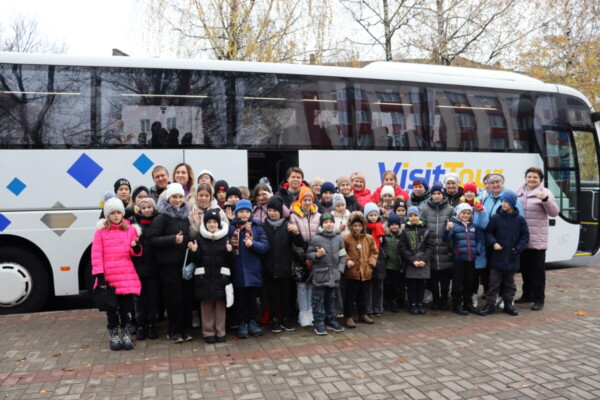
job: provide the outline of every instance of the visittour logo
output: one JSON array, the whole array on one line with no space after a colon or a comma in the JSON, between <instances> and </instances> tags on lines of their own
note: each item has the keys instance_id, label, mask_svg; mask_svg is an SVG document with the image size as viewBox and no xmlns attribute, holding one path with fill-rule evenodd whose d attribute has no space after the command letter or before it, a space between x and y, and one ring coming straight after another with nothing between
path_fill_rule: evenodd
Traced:
<instances>
[{"instance_id":1,"label":"visittour logo","mask_svg":"<svg viewBox=\"0 0 600 400\"><path fill-rule=\"evenodd\" d=\"M465 162L446 162L434 166L433 162L427 162L424 168L411 168L411 163L407 162L396 162L393 168L387 168L385 162L378 162L381 177L386 170L390 169L395 172L398 177L400 187L407 189L412 189L412 182L419 180L426 182L430 187L434 181L441 181L444 175L451 172L459 175L462 185L466 182L476 182L478 187L483 187L482 181L484 176L493 172L504 174L504 169L465 168Z\"/></svg>"}]
</instances>

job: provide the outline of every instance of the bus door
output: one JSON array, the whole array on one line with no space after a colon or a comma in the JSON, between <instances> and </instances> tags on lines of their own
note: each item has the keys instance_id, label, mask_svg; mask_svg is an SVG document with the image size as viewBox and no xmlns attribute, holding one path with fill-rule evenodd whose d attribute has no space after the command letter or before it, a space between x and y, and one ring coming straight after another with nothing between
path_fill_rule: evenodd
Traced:
<instances>
[{"instance_id":1,"label":"bus door","mask_svg":"<svg viewBox=\"0 0 600 400\"><path fill-rule=\"evenodd\" d=\"M280 151L258 150L248 150L248 183L250 190L259 182L261 178L266 177L273 190L274 194L277 191L281 183L286 180L286 173L287 169L293 166L298 166L298 151Z\"/></svg>"}]
</instances>

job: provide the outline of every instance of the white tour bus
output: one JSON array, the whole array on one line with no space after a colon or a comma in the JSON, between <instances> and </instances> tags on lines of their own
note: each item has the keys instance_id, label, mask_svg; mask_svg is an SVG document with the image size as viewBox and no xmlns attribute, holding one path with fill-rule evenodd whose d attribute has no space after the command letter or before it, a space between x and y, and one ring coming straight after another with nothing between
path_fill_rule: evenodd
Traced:
<instances>
[{"instance_id":1,"label":"white tour bus","mask_svg":"<svg viewBox=\"0 0 600 400\"><path fill-rule=\"evenodd\" d=\"M289 166L300 165L307 178L318 176L331 181L355 171L364 171L371 191L380 185L383 170L396 170L402 188L410 190L413 179L424 179L430 184L449 172L457 172L463 181L475 181L481 186L482 176L492 171L504 173L507 188L515 189L524 182L524 171L533 165L545 169L545 183L557 198L561 215L550 220L550 244L547 261L567 260L576 254L595 254L598 249L598 134L590 102L577 90L509 72L399 63L377 62L360 69L334 67L241 62L138 59L124 57L98 58L0 53L0 165L3 172L0 188L0 312L27 312L40 309L50 295L76 295L89 284L91 243L104 191L112 191L114 182L123 176L136 185L152 186L151 169L160 164L171 170L178 162L189 162L195 171L209 169L232 185L252 186L265 175L276 188Z\"/></svg>"}]
</instances>

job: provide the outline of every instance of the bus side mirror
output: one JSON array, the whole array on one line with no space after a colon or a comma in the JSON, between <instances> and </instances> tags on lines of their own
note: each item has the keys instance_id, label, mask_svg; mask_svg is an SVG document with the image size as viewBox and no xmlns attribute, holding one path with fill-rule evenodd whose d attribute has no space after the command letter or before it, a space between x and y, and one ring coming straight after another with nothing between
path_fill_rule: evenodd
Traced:
<instances>
[{"instance_id":1,"label":"bus side mirror","mask_svg":"<svg viewBox=\"0 0 600 400\"><path fill-rule=\"evenodd\" d=\"M600 120L600 111L597 111L592 113L592 121L595 122L599 122Z\"/></svg>"}]
</instances>

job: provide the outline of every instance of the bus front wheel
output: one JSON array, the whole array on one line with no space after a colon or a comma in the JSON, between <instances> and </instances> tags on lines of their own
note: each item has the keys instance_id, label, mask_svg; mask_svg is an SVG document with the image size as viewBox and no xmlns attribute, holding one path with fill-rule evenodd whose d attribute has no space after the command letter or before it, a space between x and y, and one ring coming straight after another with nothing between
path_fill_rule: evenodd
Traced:
<instances>
[{"instance_id":1,"label":"bus front wheel","mask_svg":"<svg viewBox=\"0 0 600 400\"><path fill-rule=\"evenodd\" d=\"M16 248L0 247L0 314L17 313L24 313L38 311L42 308L49 296L50 286L48 271L40 259L26 250Z\"/></svg>"}]
</instances>

